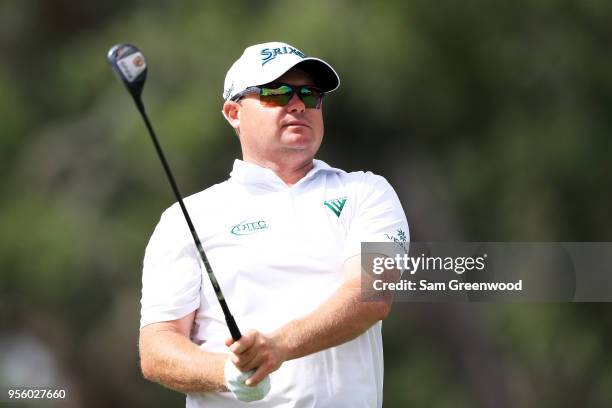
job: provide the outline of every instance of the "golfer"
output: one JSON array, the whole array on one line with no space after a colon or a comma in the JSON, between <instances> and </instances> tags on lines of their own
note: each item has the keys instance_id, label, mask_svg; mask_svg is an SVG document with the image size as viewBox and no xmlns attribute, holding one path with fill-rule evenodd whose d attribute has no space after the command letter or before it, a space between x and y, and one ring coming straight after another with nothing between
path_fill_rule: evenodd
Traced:
<instances>
[{"instance_id":1,"label":"golfer","mask_svg":"<svg viewBox=\"0 0 612 408\"><path fill-rule=\"evenodd\" d=\"M244 335L238 342L231 339L221 310L177 204L164 211L148 245L144 259L140 340L141 369L147 379L187 394L187 407L243 407L246 401L257 407L382 407L383 365L381 322L390 312L390 300L361 301L361 242L408 241L408 225L396 193L383 177L367 172L345 172L314 158L324 137L323 110L326 95L339 87L339 78L333 68L321 59L307 57L298 49L285 43L273 42L249 46L228 71L225 79L222 114L238 136L243 160L235 160L228 180L187 198L185 202L229 306Z\"/></svg>"}]
</instances>

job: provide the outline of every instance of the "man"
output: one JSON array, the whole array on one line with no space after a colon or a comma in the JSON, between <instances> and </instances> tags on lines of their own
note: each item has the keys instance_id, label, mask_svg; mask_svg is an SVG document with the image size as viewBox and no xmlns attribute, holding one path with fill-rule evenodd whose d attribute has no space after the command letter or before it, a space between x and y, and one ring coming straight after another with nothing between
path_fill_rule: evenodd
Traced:
<instances>
[{"instance_id":1,"label":"man","mask_svg":"<svg viewBox=\"0 0 612 408\"><path fill-rule=\"evenodd\" d=\"M381 407L383 370L381 322L390 311L390 300L361 301L360 243L366 241L387 241L398 234L404 239L409 229L397 196L385 179L368 172L346 173L314 158L323 139L322 96L340 86L337 74L324 60L308 58L296 48L284 43L265 43L248 47L227 73L224 89L223 115L238 135L244 160L236 160L229 179L185 200L205 249L232 312L244 334L238 342L232 342L212 287L204 276L197 252L176 204L164 212L147 248L144 263L140 341L141 367L146 378L187 394L187 407L243 407L239 399L264 407Z\"/></svg>"}]
</instances>

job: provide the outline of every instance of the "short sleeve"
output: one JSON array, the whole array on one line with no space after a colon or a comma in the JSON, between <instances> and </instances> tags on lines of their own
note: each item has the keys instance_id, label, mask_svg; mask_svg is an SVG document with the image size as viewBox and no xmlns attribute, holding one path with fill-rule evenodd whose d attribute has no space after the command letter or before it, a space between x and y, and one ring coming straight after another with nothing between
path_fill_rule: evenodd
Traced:
<instances>
[{"instance_id":1,"label":"short sleeve","mask_svg":"<svg viewBox=\"0 0 612 408\"><path fill-rule=\"evenodd\" d=\"M186 223L176 205L164 212L150 239L146 249L143 266L140 328L152 323L179 319L200 307L201 282L202 276L197 252Z\"/></svg>"},{"instance_id":2,"label":"short sleeve","mask_svg":"<svg viewBox=\"0 0 612 408\"><path fill-rule=\"evenodd\" d=\"M349 226L344 251L344 259L361 254L361 242L409 242L409 232L407 220L398 197L391 185L383 177L367 172L364 176L363 183L358 194L358 205Z\"/></svg>"}]
</instances>

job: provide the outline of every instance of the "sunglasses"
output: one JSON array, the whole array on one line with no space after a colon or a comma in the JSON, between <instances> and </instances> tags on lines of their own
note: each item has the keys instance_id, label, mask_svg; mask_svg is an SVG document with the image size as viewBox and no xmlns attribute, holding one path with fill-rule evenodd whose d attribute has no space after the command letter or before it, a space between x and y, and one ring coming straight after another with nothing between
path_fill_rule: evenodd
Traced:
<instances>
[{"instance_id":1,"label":"sunglasses","mask_svg":"<svg viewBox=\"0 0 612 408\"><path fill-rule=\"evenodd\" d=\"M249 87L232 98L233 101L238 101L248 94L259 94L260 102L263 106L276 107L286 106L292 98L295 92L304 104L306 108L320 109L321 103L325 92L318 88L311 86L299 86L280 83L274 83L266 85Z\"/></svg>"}]
</instances>

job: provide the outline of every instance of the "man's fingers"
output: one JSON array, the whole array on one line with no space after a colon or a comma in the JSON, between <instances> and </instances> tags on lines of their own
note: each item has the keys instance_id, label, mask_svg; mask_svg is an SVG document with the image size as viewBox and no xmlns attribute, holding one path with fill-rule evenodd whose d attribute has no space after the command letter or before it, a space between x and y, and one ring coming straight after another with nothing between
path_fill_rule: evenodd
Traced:
<instances>
[{"instance_id":1,"label":"man's fingers","mask_svg":"<svg viewBox=\"0 0 612 408\"><path fill-rule=\"evenodd\" d=\"M270 372L269 366L267 365L261 365L256 371L253 375L246 380L245 384L248 386L255 386L265 378Z\"/></svg>"},{"instance_id":2,"label":"man's fingers","mask_svg":"<svg viewBox=\"0 0 612 408\"><path fill-rule=\"evenodd\" d=\"M234 341L233 338L230 337L225 340L225 345L228 347L232 345Z\"/></svg>"},{"instance_id":3,"label":"man's fingers","mask_svg":"<svg viewBox=\"0 0 612 408\"><path fill-rule=\"evenodd\" d=\"M231 351L236 354L240 354L247 350L254 344L257 334L254 330L250 330L244 333L240 339L229 346Z\"/></svg>"},{"instance_id":4,"label":"man's fingers","mask_svg":"<svg viewBox=\"0 0 612 408\"><path fill-rule=\"evenodd\" d=\"M234 364L242 371L249 371L249 370L257 367L257 363L256 358L258 361L262 358L257 359L258 355L254 352L251 351L253 350L249 350L241 355L232 354L231 359Z\"/></svg>"},{"instance_id":5,"label":"man's fingers","mask_svg":"<svg viewBox=\"0 0 612 408\"><path fill-rule=\"evenodd\" d=\"M264 360L263 356L259 355L254 355L250 360L246 360L240 361L241 365L237 365L241 370L241 371L245 372L256 369L261 365L263 364Z\"/></svg>"},{"instance_id":6,"label":"man's fingers","mask_svg":"<svg viewBox=\"0 0 612 408\"><path fill-rule=\"evenodd\" d=\"M243 352L249 349L249 348L252 344L252 342L248 343L248 339L244 339L244 337L239 340L235 342L229 346L230 350L235 354L240 354L245 353Z\"/></svg>"}]
</instances>

